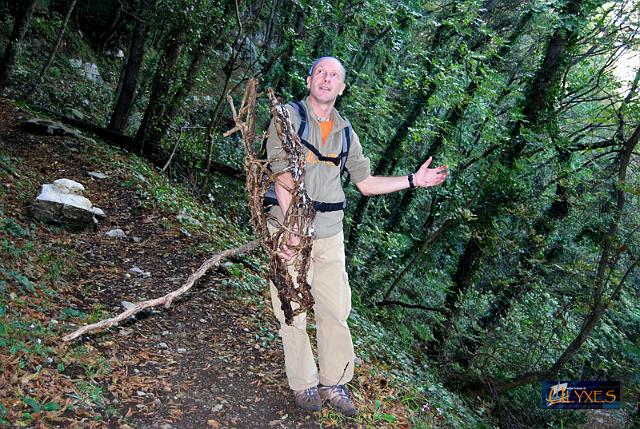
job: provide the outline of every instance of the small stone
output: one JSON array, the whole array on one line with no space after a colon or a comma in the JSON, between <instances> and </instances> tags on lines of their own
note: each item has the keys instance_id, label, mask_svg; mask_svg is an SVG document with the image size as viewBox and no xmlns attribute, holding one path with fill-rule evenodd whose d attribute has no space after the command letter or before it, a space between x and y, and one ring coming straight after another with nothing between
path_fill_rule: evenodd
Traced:
<instances>
[{"instance_id":1,"label":"small stone","mask_svg":"<svg viewBox=\"0 0 640 429\"><path fill-rule=\"evenodd\" d=\"M55 319L51 319L49 323L53 325L57 325L59 322Z\"/></svg>"},{"instance_id":2,"label":"small stone","mask_svg":"<svg viewBox=\"0 0 640 429\"><path fill-rule=\"evenodd\" d=\"M245 327L244 329L243 327L243 331L246 332L250 332L250 330L249 329Z\"/></svg>"},{"instance_id":3,"label":"small stone","mask_svg":"<svg viewBox=\"0 0 640 429\"><path fill-rule=\"evenodd\" d=\"M216 404L216 405L212 407L212 412L218 412L222 410L223 406L222 404Z\"/></svg>"},{"instance_id":4,"label":"small stone","mask_svg":"<svg viewBox=\"0 0 640 429\"><path fill-rule=\"evenodd\" d=\"M204 323L208 322L206 320L201 318L200 320L199 318L199 322Z\"/></svg>"},{"instance_id":5,"label":"small stone","mask_svg":"<svg viewBox=\"0 0 640 429\"><path fill-rule=\"evenodd\" d=\"M135 243L139 243L143 240L141 238L136 236L132 236L131 238Z\"/></svg>"},{"instance_id":6,"label":"small stone","mask_svg":"<svg viewBox=\"0 0 640 429\"><path fill-rule=\"evenodd\" d=\"M191 235L183 226L181 229L180 227L180 232L185 236L189 238L192 237L192 233Z\"/></svg>"},{"instance_id":7,"label":"small stone","mask_svg":"<svg viewBox=\"0 0 640 429\"><path fill-rule=\"evenodd\" d=\"M183 354L181 353L185 353L187 350L184 348L177 348L177 352Z\"/></svg>"},{"instance_id":8,"label":"small stone","mask_svg":"<svg viewBox=\"0 0 640 429\"><path fill-rule=\"evenodd\" d=\"M167 330L163 331L162 331L161 335L164 336L168 335L169 333L169 331Z\"/></svg>"},{"instance_id":9,"label":"small stone","mask_svg":"<svg viewBox=\"0 0 640 429\"><path fill-rule=\"evenodd\" d=\"M113 229L106 232L105 235L111 238L122 238L126 237L126 236L125 232L121 229L117 228L119 229Z\"/></svg>"},{"instance_id":10,"label":"small stone","mask_svg":"<svg viewBox=\"0 0 640 429\"><path fill-rule=\"evenodd\" d=\"M141 391L136 391L137 396L146 396L145 392Z\"/></svg>"},{"instance_id":11,"label":"small stone","mask_svg":"<svg viewBox=\"0 0 640 429\"><path fill-rule=\"evenodd\" d=\"M109 176L101 172L95 172L91 171L87 173L90 176L99 179L104 179L109 177Z\"/></svg>"},{"instance_id":12,"label":"small stone","mask_svg":"<svg viewBox=\"0 0 640 429\"><path fill-rule=\"evenodd\" d=\"M128 310L134 307L136 305L132 303L127 301L121 301L121 306L127 310Z\"/></svg>"},{"instance_id":13,"label":"small stone","mask_svg":"<svg viewBox=\"0 0 640 429\"><path fill-rule=\"evenodd\" d=\"M201 222L198 220L184 213L181 213L175 218L181 223L191 224L197 226L201 226Z\"/></svg>"},{"instance_id":14,"label":"small stone","mask_svg":"<svg viewBox=\"0 0 640 429\"><path fill-rule=\"evenodd\" d=\"M168 345L164 342L162 342L158 344L158 347L165 349L169 348L168 347Z\"/></svg>"},{"instance_id":15,"label":"small stone","mask_svg":"<svg viewBox=\"0 0 640 429\"><path fill-rule=\"evenodd\" d=\"M151 274L152 273L143 271L143 270L136 266L133 266L129 271L143 278L147 278L151 277Z\"/></svg>"}]
</instances>

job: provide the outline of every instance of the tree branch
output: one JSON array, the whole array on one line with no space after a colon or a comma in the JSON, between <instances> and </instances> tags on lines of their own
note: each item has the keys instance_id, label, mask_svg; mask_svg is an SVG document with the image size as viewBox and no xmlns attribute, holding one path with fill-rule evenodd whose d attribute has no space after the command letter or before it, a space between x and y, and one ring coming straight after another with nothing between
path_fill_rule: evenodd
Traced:
<instances>
[{"instance_id":1,"label":"tree branch","mask_svg":"<svg viewBox=\"0 0 640 429\"><path fill-rule=\"evenodd\" d=\"M177 297L183 294L191 288L199 278L200 278L210 269L218 266L223 259L253 251L259 244L259 240L255 240L240 247L226 250L215 255L203 263L187 280L180 288L158 298L136 303L134 306L114 317L107 319L88 325L86 325L71 333L62 337L62 342L69 342L83 335L100 331L116 325L145 309L163 305L167 309Z\"/></svg>"}]
</instances>

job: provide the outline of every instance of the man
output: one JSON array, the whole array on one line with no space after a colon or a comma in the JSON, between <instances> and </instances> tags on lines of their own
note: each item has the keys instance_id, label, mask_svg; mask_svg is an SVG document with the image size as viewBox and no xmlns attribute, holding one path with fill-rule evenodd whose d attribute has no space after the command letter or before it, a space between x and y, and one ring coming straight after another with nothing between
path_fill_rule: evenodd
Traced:
<instances>
[{"instance_id":1,"label":"man","mask_svg":"<svg viewBox=\"0 0 640 429\"><path fill-rule=\"evenodd\" d=\"M286 324L275 285L270 286L273 310L280 323L279 333L284 345L286 374L298 406L309 411L318 411L326 401L345 416L355 416L357 411L350 398L345 384L352 379L354 370L354 351L347 320L351 307L351 295L345 265L342 223L344 213L339 204L328 204L334 206L328 211L318 211L314 223L315 235L311 255L311 265L308 278L315 304L313 308L317 330L318 372L306 328L306 314L297 315L291 326ZM334 108L334 104L345 88L345 69L339 60L333 57L321 57L310 66L307 84L309 95L302 103L307 116L308 141L324 158L338 157L342 150L344 129L350 125ZM363 195L385 194L405 189L440 185L448 175L447 165L430 170L431 157L415 173L408 176L384 177L370 176L370 160L363 155L358 137L353 131L346 166L352 180ZM310 150L306 150L305 187L310 199L326 203L341 203L345 198L340 179L340 166L326 160L321 160ZM270 228L273 232L291 203L291 195L288 190L293 188L293 179L290 173L286 172L279 176L275 189L278 205L271 208ZM286 167L280 142L272 121L267 148L272 170L277 173L284 171ZM291 262L290 273L296 278L291 261L296 257L295 248L299 241L294 234L279 256ZM300 118L292 106L287 106L292 119ZM301 123L294 123L295 128Z\"/></svg>"}]
</instances>

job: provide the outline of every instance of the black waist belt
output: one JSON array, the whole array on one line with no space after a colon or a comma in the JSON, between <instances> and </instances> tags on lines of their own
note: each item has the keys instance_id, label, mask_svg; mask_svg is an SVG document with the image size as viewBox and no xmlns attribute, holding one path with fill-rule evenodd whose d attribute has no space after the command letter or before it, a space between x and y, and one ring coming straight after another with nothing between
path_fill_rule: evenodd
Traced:
<instances>
[{"instance_id":1,"label":"black waist belt","mask_svg":"<svg viewBox=\"0 0 640 429\"><path fill-rule=\"evenodd\" d=\"M314 201L314 207L316 211L323 212L330 212L342 210L346 207L346 201L341 202L337 203L330 203L324 202Z\"/></svg>"},{"instance_id":2,"label":"black waist belt","mask_svg":"<svg viewBox=\"0 0 640 429\"><path fill-rule=\"evenodd\" d=\"M315 210L319 212L330 212L343 210L346 206L346 201L334 203L330 203L317 201L313 201ZM271 207L278 204L277 200L272 198L265 197L264 202L265 207Z\"/></svg>"}]
</instances>

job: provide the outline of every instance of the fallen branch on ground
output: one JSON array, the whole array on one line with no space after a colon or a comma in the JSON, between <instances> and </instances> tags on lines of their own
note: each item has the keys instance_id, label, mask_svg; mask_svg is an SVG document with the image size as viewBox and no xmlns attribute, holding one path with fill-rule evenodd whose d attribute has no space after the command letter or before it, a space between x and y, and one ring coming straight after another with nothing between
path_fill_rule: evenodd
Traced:
<instances>
[{"instance_id":1,"label":"fallen branch on ground","mask_svg":"<svg viewBox=\"0 0 640 429\"><path fill-rule=\"evenodd\" d=\"M183 294L191 288L199 278L200 278L210 269L218 266L223 259L251 252L259 246L259 241L255 240L240 247L226 250L215 255L203 263L187 280L180 288L158 298L136 303L134 306L114 317L84 326L70 334L61 337L63 342L69 342L83 335L100 331L116 325L147 308L163 305L167 309L177 297Z\"/></svg>"}]
</instances>

